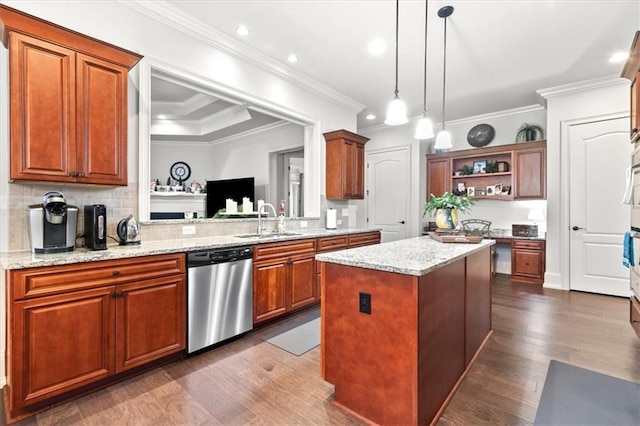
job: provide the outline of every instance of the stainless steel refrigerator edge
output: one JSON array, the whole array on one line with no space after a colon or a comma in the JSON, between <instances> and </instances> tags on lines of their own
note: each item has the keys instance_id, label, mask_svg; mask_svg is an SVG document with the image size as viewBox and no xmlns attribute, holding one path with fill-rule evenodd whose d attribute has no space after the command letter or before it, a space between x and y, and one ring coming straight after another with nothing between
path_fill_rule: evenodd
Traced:
<instances>
[{"instance_id":1,"label":"stainless steel refrigerator edge","mask_svg":"<svg viewBox=\"0 0 640 426\"><path fill-rule=\"evenodd\" d=\"M187 352L191 353L251 330L253 326L252 247L239 247L225 250L192 252L187 254L188 278L187 292L188 302Z\"/></svg>"}]
</instances>

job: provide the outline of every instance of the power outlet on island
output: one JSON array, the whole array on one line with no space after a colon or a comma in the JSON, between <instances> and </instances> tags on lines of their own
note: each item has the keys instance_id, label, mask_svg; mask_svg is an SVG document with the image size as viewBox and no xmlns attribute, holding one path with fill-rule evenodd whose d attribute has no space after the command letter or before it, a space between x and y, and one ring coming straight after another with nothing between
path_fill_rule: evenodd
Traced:
<instances>
[{"instance_id":1,"label":"power outlet on island","mask_svg":"<svg viewBox=\"0 0 640 426\"><path fill-rule=\"evenodd\" d=\"M369 293L363 292L359 292L359 312L371 315L371 294Z\"/></svg>"}]
</instances>

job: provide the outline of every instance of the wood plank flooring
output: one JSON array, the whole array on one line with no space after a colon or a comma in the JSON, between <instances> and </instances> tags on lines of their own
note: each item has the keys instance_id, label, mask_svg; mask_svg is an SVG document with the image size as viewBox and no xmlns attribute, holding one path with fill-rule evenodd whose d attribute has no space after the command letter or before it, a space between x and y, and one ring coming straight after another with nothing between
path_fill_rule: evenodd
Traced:
<instances>
[{"instance_id":1,"label":"wood plank flooring","mask_svg":"<svg viewBox=\"0 0 640 426\"><path fill-rule=\"evenodd\" d=\"M283 425L357 425L364 423L332 405L333 386L320 379L319 347L297 357L262 340L259 336L280 325L276 324L252 332L242 338L207 352L181 360L46 411L16 424L23 425ZM507 276L498 275L494 281L492 311L494 333L439 421L439 425L500 424L510 425L533 424L550 358L640 383L640 342L635 337L628 322L628 299L582 293L548 290L536 285L512 283ZM310 315L308 310L297 316Z\"/></svg>"}]
</instances>

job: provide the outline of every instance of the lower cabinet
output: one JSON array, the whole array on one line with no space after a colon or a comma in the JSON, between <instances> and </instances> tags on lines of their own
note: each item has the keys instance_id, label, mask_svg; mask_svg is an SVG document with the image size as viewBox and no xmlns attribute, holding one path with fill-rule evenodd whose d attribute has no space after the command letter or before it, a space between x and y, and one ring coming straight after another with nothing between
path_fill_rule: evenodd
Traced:
<instances>
[{"instance_id":1,"label":"lower cabinet","mask_svg":"<svg viewBox=\"0 0 640 426\"><path fill-rule=\"evenodd\" d=\"M185 324L186 286L184 253L109 261L103 261L62 266L22 269L9 272L10 298L8 309L9 326L8 353L9 410L11 418L20 414L21 409L66 393L130 369L181 351L185 348L186 331Z\"/></svg>"},{"instance_id":2,"label":"lower cabinet","mask_svg":"<svg viewBox=\"0 0 640 426\"><path fill-rule=\"evenodd\" d=\"M254 247L253 281L254 289L254 324L275 318L317 302L316 272L315 265L316 239L307 239L277 243L260 244Z\"/></svg>"},{"instance_id":3,"label":"lower cabinet","mask_svg":"<svg viewBox=\"0 0 640 426\"><path fill-rule=\"evenodd\" d=\"M545 257L545 241L541 240L513 240L511 243L511 280L525 282L540 284L544 283L544 278L546 262Z\"/></svg>"},{"instance_id":4,"label":"lower cabinet","mask_svg":"<svg viewBox=\"0 0 640 426\"><path fill-rule=\"evenodd\" d=\"M640 338L640 303L633 294L630 298L630 323L636 335Z\"/></svg>"}]
</instances>

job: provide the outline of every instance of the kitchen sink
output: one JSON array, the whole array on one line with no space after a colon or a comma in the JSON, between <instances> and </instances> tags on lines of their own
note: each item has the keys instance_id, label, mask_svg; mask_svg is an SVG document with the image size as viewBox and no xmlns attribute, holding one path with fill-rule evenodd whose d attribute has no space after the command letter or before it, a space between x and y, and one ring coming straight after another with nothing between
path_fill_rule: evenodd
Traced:
<instances>
[{"instance_id":1,"label":"kitchen sink","mask_svg":"<svg viewBox=\"0 0 640 426\"><path fill-rule=\"evenodd\" d=\"M277 238L302 235L301 234L292 232L285 232L283 233L267 233L259 234L255 233L247 234L243 234L235 235L235 237L240 238L253 238L262 239Z\"/></svg>"}]
</instances>

